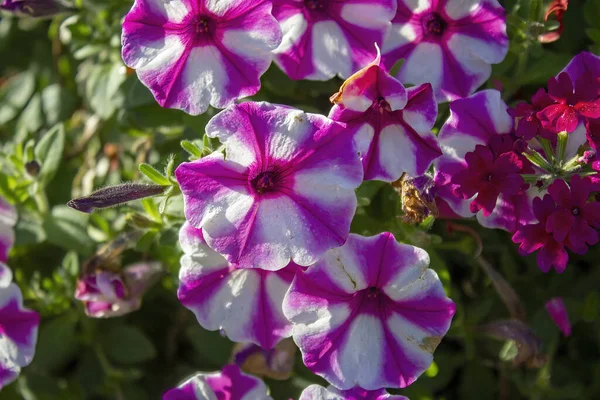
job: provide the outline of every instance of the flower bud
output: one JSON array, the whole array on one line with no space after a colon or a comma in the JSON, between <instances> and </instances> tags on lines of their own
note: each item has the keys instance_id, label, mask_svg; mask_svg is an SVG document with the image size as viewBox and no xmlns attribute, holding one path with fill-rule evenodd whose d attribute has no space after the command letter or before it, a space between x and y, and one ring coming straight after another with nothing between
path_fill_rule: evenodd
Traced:
<instances>
[{"instance_id":1,"label":"flower bud","mask_svg":"<svg viewBox=\"0 0 600 400\"><path fill-rule=\"evenodd\" d=\"M565 337L571 336L571 325L566 307L561 297L556 297L546 302L545 307L548 313L554 322L561 331Z\"/></svg>"},{"instance_id":2,"label":"flower bud","mask_svg":"<svg viewBox=\"0 0 600 400\"><path fill-rule=\"evenodd\" d=\"M103 188L96 191L87 196L70 200L67 205L76 210L87 213L91 213L96 209L107 208L143 198L158 195L163 193L168 188L164 186L139 183L124 183L124 184Z\"/></svg>"},{"instance_id":3,"label":"flower bud","mask_svg":"<svg viewBox=\"0 0 600 400\"><path fill-rule=\"evenodd\" d=\"M106 270L97 270L80 278L77 283L75 298L83 302L86 315L95 318L106 318L120 316L136 310L141 306L141 299L146 290L153 284L162 270L160 263L148 263L143 262L127 266L122 273Z\"/></svg>"},{"instance_id":4,"label":"flower bud","mask_svg":"<svg viewBox=\"0 0 600 400\"><path fill-rule=\"evenodd\" d=\"M0 5L0 9L14 14L20 16L25 16L37 18L45 18L52 17L60 13L77 11L77 9L59 0L6 0Z\"/></svg>"}]
</instances>

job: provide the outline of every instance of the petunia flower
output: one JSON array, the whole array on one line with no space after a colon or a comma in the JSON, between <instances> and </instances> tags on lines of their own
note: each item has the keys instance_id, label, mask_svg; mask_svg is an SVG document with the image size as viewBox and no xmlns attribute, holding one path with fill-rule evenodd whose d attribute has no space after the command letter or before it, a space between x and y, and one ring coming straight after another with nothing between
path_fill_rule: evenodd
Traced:
<instances>
[{"instance_id":1,"label":"petunia flower","mask_svg":"<svg viewBox=\"0 0 600 400\"><path fill-rule=\"evenodd\" d=\"M328 251L324 257L305 272L297 274L284 300L284 315L293 322L293 338L302 352L304 364L315 373L323 377L336 387L344 391L358 386L366 390L377 390L384 387L403 388L415 381L431 364L436 347L448 330L456 306L446 295L437 274L428 268L429 256L423 249L398 243L390 232L368 237L351 234L344 246Z\"/></svg>"},{"instance_id":2,"label":"petunia flower","mask_svg":"<svg viewBox=\"0 0 600 400\"><path fill-rule=\"evenodd\" d=\"M13 228L17 221L17 214L15 208L2 197L0 195L0 262L7 262L8 254L14 243L15 239Z\"/></svg>"},{"instance_id":3,"label":"petunia flower","mask_svg":"<svg viewBox=\"0 0 600 400\"><path fill-rule=\"evenodd\" d=\"M86 315L95 318L107 318L125 315L140 308L143 295L156 280L162 270L160 263L152 263L141 262L125 267L122 273L100 269L84 275L78 280L74 297L83 303Z\"/></svg>"},{"instance_id":4,"label":"petunia flower","mask_svg":"<svg viewBox=\"0 0 600 400\"><path fill-rule=\"evenodd\" d=\"M348 390L340 390L332 386L325 388L319 385L313 384L304 389L300 396L299 400L409 400L405 396L388 394L385 389L370 391L358 387Z\"/></svg>"},{"instance_id":5,"label":"petunia flower","mask_svg":"<svg viewBox=\"0 0 600 400\"><path fill-rule=\"evenodd\" d=\"M575 175L570 178L569 187L563 179L555 180L548 188L548 192L558 207L547 217L545 229L548 233L552 233L555 240L566 245L572 251L579 254L585 254L590 246L597 244L600 238L596 229L600 228L600 202L587 202L592 190L593 184L589 177L582 177Z\"/></svg>"},{"instance_id":6,"label":"petunia flower","mask_svg":"<svg viewBox=\"0 0 600 400\"><path fill-rule=\"evenodd\" d=\"M165 2L157 0L137 0L123 22L122 51L123 60L127 66L135 69L141 82L149 88L160 105L164 107L181 109L190 114L195 115L205 112L209 105L219 108L227 107L237 99L255 94L260 88L260 77L268 68L272 60L272 51L280 44L282 36L280 26L271 14L272 2L267 0L246 1L234 0L211 1L205 0L194 1L176 0Z\"/></svg>"},{"instance_id":7,"label":"petunia flower","mask_svg":"<svg viewBox=\"0 0 600 400\"><path fill-rule=\"evenodd\" d=\"M18 377L22 368L30 364L34 356L40 317L38 313L23 307L23 301L22 294L18 286L12 282L12 271L0 261L0 390Z\"/></svg>"},{"instance_id":8,"label":"petunia flower","mask_svg":"<svg viewBox=\"0 0 600 400\"><path fill-rule=\"evenodd\" d=\"M291 336L291 323L283 316L282 305L284 296L289 287L298 267L294 263L279 271L269 271L258 269L241 269L228 263L226 259L206 245L201 230L192 227L189 223L185 223L179 232L180 243L184 253L181 259L181 268L179 273L180 285L178 291L178 298L185 307L193 311L201 326L209 330L221 330L234 342L251 342L270 350L283 338Z\"/></svg>"},{"instance_id":9,"label":"petunia flower","mask_svg":"<svg viewBox=\"0 0 600 400\"><path fill-rule=\"evenodd\" d=\"M533 199L533 212L538 222L523 225L519 227L512 237L513 242L519 244L519 250L520 254L525 255L538 251L536 258L539 268L544 272L549 272L553 267L558 273L562 273L566 268L569 257L564 244L555 240L553 235L546 230L546 226L548 219L556 209L556 205L551 195L546 195L542 198L537 197Z\"/></svg>"},{"instance_id":10,"label":"petunia flower","mask_svg":"<svg viewBox=\"0 0 600 400\"><path fill-rule=\"evenodd\" d=\"M212 373L198 373L185 381L177 387L169 390L163 394L162 400L206 400L219 399L242 400L274 400L267 393L267 386L259 379L241 372L238 366L232 365L227 365L220 371Z\"/></svg>"},{"instance_id":11,"label":"petunia flower","mask_svg":"<svg viewBox=\"0 0 600 400\"><path fill-rule=\"evenodd\" d=\"M380 180L390 182L396 181L405 173L411 176L421 176L429 167L434 159L442 155L436 137L431 131L437 116L437 107L431 86L427 84L407 89L380 65L379 49L377 57L367 66L354 74L344 82L339 91L331 99L334 105L330 112L329 117L337 121L345 122L354 135L354 142L362 160L365 180Z\"/></svg>"},{"instance_id":12,"label":"petunia flower","mask_svg":"<svg viewBox=\"0 0 600 400\"><path fill-rule=\"evenodd\" d=\"M276 64L292 79L328 80L336 75L345 78L369 63L375 56L374 42L381 46L391 26L390 22L396 12L396 0L358 0L344 1L322 0L273 0L273 14L281 24L283 39L280 46L274 51Z\"/></svg>"},{"instance_id":13,"label":"petunia flower","mask_svg":"<svg viewBox=\"0 0 600 400\"><path fill-rule=\"evenodd\" d=\"M201 228L207 244L222 255L231 263L241 268L282 269L292 261L302 266L312 265L328 250L342 245L346 240L357 202L354 190L362 181L362 166L353 145L351 136L346 134L343 125L316 114L308 114L292 108L264 103L248 102L233 106L215 116L206 126L206 136L220 139L226 150L226 160L220 152L193 162L182 163L174 173L183 193L186 219L194 228Z\"/></svg>"},{"instance_id":14,"label":"petunia flower","mask_svg":"<svg viewBox=\"0 0 600 400\"><path fill-rule=\"evenodd\" d=\"M466 98L453 101L450 105L451 115L440 131L438 138L443 155L434 161L436 173L434 179L437 188L439 208L446 214L450 211L464 218L476 215L482 225L489 228L498 228L513 232L521 225L535 220L531 208L531 200L534 194L523 181L520 174L534 172L528 160L520 154L522 141L514 135L514 121L507 111L507 107L496 90L485 90Z\"/></svg>"},{"instance_id":15,"label":"petunia flower","mask_svg":"<svg viewBox=\"0 0 600 400\"><path fill-rule=\"evenodd\" d=\"M469 96L491 76L491 65L503 62L508 50L508 38L506 31L505 11L497 0L424 0L420 1L398 0L398 8L392 23L392 28L382 48L383 63L389 70L400 58L405 60L398 73L398 79L405 83L417 84L431 83L438 102L449 101L457 98Z\"/></svg>"},{"instance_id":16,"label":"petunia flower","mask_svg":"<svg viewBox=\"0 0 600 400\"><path fill-rule=\"evenodd\" d=\"M563 334L566 337L570 336L572 328L569 318L568 312L562 298L558 297L554 297L545 303L545 307L549 315L553 321Z\"/></svg>"}]
</instances>

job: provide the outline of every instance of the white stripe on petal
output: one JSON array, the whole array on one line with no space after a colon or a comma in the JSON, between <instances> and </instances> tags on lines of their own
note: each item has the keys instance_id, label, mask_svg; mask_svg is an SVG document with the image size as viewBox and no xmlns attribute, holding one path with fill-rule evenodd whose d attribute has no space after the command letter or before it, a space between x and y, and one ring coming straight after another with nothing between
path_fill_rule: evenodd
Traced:
<instances>
[{"instance_id":1,"label":"white stripe on petal","mask_svg":"<svg viewBox=\"0 0 600 400\"><path fill-rule=\"evenodd\" d=\"M386 7L382 4L372 4L368 2L362 3L352 3L344 5L341 11L341 18L350 24L365 28L376 29L384 29L389 25L389 21L393 18L395 9Z\"/></svg>"},{"instance_id":2,"label":"white stripe on petal","mask_svg":"<svg viewBox=\"0 0 600 400\"><path fill-rule=\"evenodd\" d=\"M366 155L373 140L375 132L373 126L368 123L364 123L356 132L353 138L353 142L355 147L361 158Z\"/></svg>"},{"instance_id":3,"label":"white stripe on petal","mask_svg":"<svg viewBox=\"0 0 600 400\"><path fill-rule=\"evenodd\" d=\"M386 323L391 335L404 352L407 358L406 360L397 360L399 365L409 362L415 366L413 368L419 371L417 377L429 367L433 360L433 353L441 338L433 337L427 332L415 325L405 318L396 313L391 313Z\"/></svg>"},{"instance_id":4,"label":"white stripe on petal","mask_svg":"<svg viewBox=\"0 0 600 400\"><path fill-rule=\"evenodd\" d=\"M221 108L233 103L234 99L227 99L226 87L229 80L227 74L226 67L219 50L213 46L193 47L190 52L181 76L183 86L185 94L176 100L175 106L184 110L193 115L200 114L206 111L210 104Z\"/></svg>"},{"instance_id":5,"label":"white stripe on petal","mask_svg":"<svg viewBox=\"0 0 600 400\"><path fill-rule=\"evenodd\" d=\"M414 42L417 38L417 34L414 26L409 23L404 24L392 24L388 37L384 40L381 52L385 54L406 44Z\"/></svg>"},{"instance_id":6,"label":"white stripe on petal","mask_svg":"<svg viewBox=\"0 0 600 400\"><path fill-rule=\"evenodd\" d=\"M445 6L445 10L449 17L453 20L457 20L466 17L475 13L478 9L482 7L483 3L492 3L495 8L501 7L496 0L447 0Z\"/></svg>"},{"instance_id":7,"label":"white stripe on petal","mask_svg":"<svg viewBox=\"0 0 600 400\"><path fill-rule=\"evenodd\" d=\"M308 23L301 12L296 14L295 14L285 20L280 22L280 24L283 34L282 43L272 52L275 54L287 53L292 47L298 43L300 39L305 33L308 26Z\"/></svg>"},{"instance_id":8,"label":"white stripe on petal","mask_svg":"<svg viewBox=\"0 0 600 400\"><path fill-rule=\"evenodd\" d=\"M128 51L123 53L125 57L124 61L130 68L137 69L141 80L146 83L145 77L161 75L161 73L168 72L172 67L183 55L185 48L180 39L177 35L168 35L155 41L135 40L132 38L128 43L124 43Z\"/></svg>"},{"instance_id":9,"label":"white stripe on petal","mask_svg":"<svg viewBox=\"0 0 600 400\"><path fill-rule=\"evenodd\" d=\"M443 68L444 62L442 49L438 44L429 42L423 42L418 44L407 58L400 71L399 76L400 81L407 83L411 83L416 85L424 83L430 83L434 89L439 87L442 81Z\"/></svg>"},{"instance_id":10,"label":"white stripe on petal","mask_svg":"<svg viewBox=\"0 0 600 400\"><path fill-rule=\"evenodd\" d=\"M408 8L414 13L421 13L431 8L431 0L402 0L402 1L406 6Z\"/></svg>"},{"instance_id":11,"label":"white stripe on petal","mask_svg":"<svg viewBox=\"0 0 600 400\"><path fill-rule=\"evenodd\" d=\"M381 130L379 140L379 162L392 181L399 179L404 172L411 176L415 176L419 175L416 156L417 150L409 135L401 124L395 124L386 126Z\"/></svg>"},{"instance_id":12,"label":"white stripe on petal","mask_svg":"<svg viewBox=\"0 0 600 400\"><path fill-rule=\"evenodd\" d=\"M136 3L142 3L151 9L153 14L164 16L166 20L172 23L178 23L183 21L190 12L186 6L187 2L179 0L136 0Z\"/></svg>"},{"instance_id":13,"label":"white stripe on petal","mask_svg":"<svg viewBox=\"0 0 600 400\"><path fill-rule=\"evenodd\" d=\"M353 66L352 53L349 44L343 31L337 23L331 20L327 20L314 23L312 38L313 60L316 70L314 75L323 76L330 78L338 74L343 77L351 76ZM306 79L314 79L312 75Z\"/></svg>"},{"instance_id":14,"label":"white stripe on petal","mask_svg":"<svg viewBox=\"0 0 600 400\"><path fill-rule=\"evenodd\" d=\"M407 251L412 250L415 257L410 257L413 264L404 266L404 268L398 269L396 275L390 278L383 288L381 288L388 297L394 301L398 301L402 299L406 299L410 292L408 289L414 282L424 278L427 273L430 260L428 253L422 249L402 244L397 244L396 247L403 247Z\"/></svg>"},{"instance_id":15,"label":"white stripe on petal","mask_svg":"<svg viewBox=\"0 0 600 400\"><path fill-rule=\"evenodd\" d=\"M383 374L383 352L386 351L382 345L386 342L385 336L379 316L364 313L358 315L350 324L346 333L346 340L339 350L339 355L340 365L343 372L344 382L333 382L342 389L349 389L355 386L359 386L368 389L379 389L379 383Z\"/></svg>"}]
</instances>

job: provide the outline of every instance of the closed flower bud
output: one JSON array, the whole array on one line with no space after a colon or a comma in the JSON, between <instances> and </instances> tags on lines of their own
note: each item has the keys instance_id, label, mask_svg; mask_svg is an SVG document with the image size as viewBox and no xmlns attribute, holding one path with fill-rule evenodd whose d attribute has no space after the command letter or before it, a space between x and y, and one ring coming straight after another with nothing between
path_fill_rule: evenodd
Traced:
<instances>
[{"instance_id":1,"label":"closed flower bud","mask_svg":"<svg viewBox=\"0 0 600 400\"><path fill-rule=\"evenodd\" d=\"M77 9L59 0L6 0L0 5L0 9L14 14L20 16L26 16L36 18L48 18L61 13L78 11Z\"/></svg>"},{"instance_id":2,"label":"closed flower bud","mask_svg":"<svg viewBox=\"0 0 600 400\"><path fill-rule=\"evenodd\" d=\"M158 185L154 185L141 183L124 183L124 184L103 188L96 191L87 196L71 200L66 204L70 207L76 210L87 213L91 213L96 209L100 209L115 206L132 201L161 194L165 191L166 187Z\"/></svg>"}]
</instances>

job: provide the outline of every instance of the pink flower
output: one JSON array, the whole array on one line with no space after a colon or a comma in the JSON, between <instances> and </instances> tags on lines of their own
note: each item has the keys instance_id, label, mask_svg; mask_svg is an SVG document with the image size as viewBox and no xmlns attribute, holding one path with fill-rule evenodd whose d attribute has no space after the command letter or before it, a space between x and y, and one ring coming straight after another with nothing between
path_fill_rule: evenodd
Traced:
<instances>
[{"instance_id":1,"label":"pink flower","mask_svg":"<svg viewBox=\"0 0 600 400\"><path fill-rule=\"evenodd\" d=\"M567 72L562 72L555 78L553 77L548 80L548 93L555 103L546 107L537 113L537 118L540 120L543 127L556 133L564 131L573 132L577 127L581 121L587 118L595 119L600 117L600 101L597 82L592 77L587 74L574 81L572 79Z\"/></svg>"},{"instance_id":2,"label":"pink flower","mask_svg":"<svg viewBox=\"0 0 600 400\"><path fill-rule=\"evenodd\" d=\"M282 43L275 51L275 62L291 79L327 80L337 75L346 78L356 71L370 62L375 56L374 42L381 45L391 26L390 22L396 10L396 0L354 0L344 1L322 0L273 0L273 14L281 24L283 35Z\"/></svg>"},{"instance_id":3,"label":"pink flower","mask_svg":"<svg viewBox=\"0 0 600 400\"><path fill-rule=\"evenodd\" d=\"M514 135L514 121L507 111L507 107L496 90L485 90L463 99L454 100L450 105L451 115L439 132L438 139L443 155L434 161L435 171L435 181L439 198L438 202L443 216L453 213L464 218L477 214L477 218L482 225L489 228L499 228L513 232L521 225L531 222L534 218L531 206L532 191L528 190L520 174L534 172L529 162L520 153L524 143Z\"/></svg>"},{"instance_id":4,"label":"pink flower","mask_svg":"<svg viewBox=\"0 0 600 400\"><path fill-rule=\"evenodd\" d=\"M214 117L206 126L207 136L221 140L225 145L227 160L219 153L191 162L182 163L175 173L184 196L185 214L190 225L203 230L204 239L211 248L224 255L229 262L240 268L282 269L292 261L301 266L313 265L327 250L342 245L346 240L357 202L354 190L362 181L362 166L353 145L351 136L345 134L344 126L325 117L282 106L248 102L231 107Z\"/></svg>"},{"instance_id":5,"label":"pink flower","mask_svg":"<svg viewBox=\"0 0 600 400\"><path fill-rule=\"evenodd\" d=\"M34 356L39 323L39 313L23 307L23 301L22 294L18 286L12 282L12 271L0 261L0 390L18 377L22 368L30 364Z\"/></svg>"},{"instance_id":6,"label":"pink flower","mask_svg":"<svg viewBox=\"0 0 600 400\"><path fill-rule=\"evenodd\" d=\"M548 313L554 322L563 334L566 337L570 336L572 330L567 309L561 297L556 297L546 302L545 307Z\"/></svg>"},{"instance_id":7,"label":"pink flower","mask_svg":"<svg viewBox=\"0 0 600 400\"><path fill-rule=\"evenodd\" d=\"M6 262L8 258L8 253L12 247L15 240L13 228L17 221L17 213L13 206L0 196L0 262Z\"/></svg>"},{"instance_id":8,"label":"pink flower","mask_svg":"<svg viewBox=\"0 0 600 400\"><path fill-rule=\"evenodd\" d=\"M548 233L552 233L555 240L565 244L570 250L579 254L585 254L590 246L597 244L599 240L598 232L593 228L600 229L600 202L587 202L593 188L590 178L573 175L570 181L570 187L562 180L557 180L548 188L548 192L556 203L557 207L547 219L545 228Z\"/></svg>"},{"instance_id":9,"label":"pink flower","mask_svg":"<svg viewBox=\"0 0 600 400\"><path fill-rule=\"evenodd\" d=\"M491 64L501 63L508 52L508 38L506 34L505 11L496 0L426 0L418 1L398 0L397 12L393 20L391 32L385 41L382 49L384 65L389 69L400 59L406 59L397 76L401 82L415 84L432 83L436 98L439 102L452 100L470 95L491 76Z\"/></svg>"},{"instance_id":10,"label":"pink flower","mask_svg":"<svg viewBox=\"0 0 600 400\"><path fill-rule=\"evenodd\" d=\"M519 118L517 128L515 134L521 137L525 140L529 140L539 135L544 138L550 139L557 134L542 127L542 124L537 115L538 112L545 108L545 107L554 103L552 99L543 88L540 88L532 98L532 103L530 104L523 102L517 104L516 109L509 109L509 114L514 117Z\"/></svg>"},{"instance_id":11,"label":"pink flower","mask_svg":"<svg viewBox=\"0 0 600 400\"><path fill-rule=\"evenodd\" d=\"M376 390L386 387L396 388L409 386L428 368L433 359L433 352L449 328L455 309L454 303L447 297L436 273L428 268L429 256L424 250L397 242L391 233L383 233L372 237L367 237L351 234L344 246L329 251L324 257L305 272L297 274L284 300L284 315L293 322L293 338L302 352L304 364L315 373L323 377L339 389L346 390L359 386L366 390Z\"/></svg>"},{"instance_id":12,"label":"pink flower","mask_svg":"<svg viewBox=\"0 0 600 400\"><path fill-rule=\"evenodd\" d=\"M193 311L202 327L209 330L221 330L234 342L251 342L268 349L273 348L281 339L291 336L291 323L283 316L282 305L284 296L289 287L298 267L294 263L279 271L267 271L259 269L241 269L229 264L225 258L207 246L202 235L202 231L185 223L180 232L180 241L184 254L181 259L181 268L179 274L180 284L177 296L184 306Z\"/></svg>"},{"instance_id":13,"label":"pink flower","mask_svg":"<svg viewBox=\"0 0 600 400\"><path fill-rule=\"evenodd\" d=\"M372 391L365 390L359 387L348 390L340 390L332 386L325 388L319 385L313 384L304 389L298 400L409 400L406 397L398 395L389 395L385 389L383 389Z\"/></svg>"},{"instance_id":14,"label":"pink flower","mask_svg":"<svg viewBox=\"0 0 600 400\"><path fill-rule=\"evenodd\" d=\"M205 112L210 104L214 107L223 108L232 104L237 99L255 94L260 88L260 77L268 68L272 60L272 52L281 43L281 31L277 22L271 14L272 2L267 0L245 1L237 0L207 1L174 0L167 2L156 0L137 0L123 22L122 53L125 64L136 70L140 81L149 88L161 106L181 109L193 115Z\"/></svg>"},{"instance_id":15,"label":"pink flower","mask_svg":"<svg viewBox=\"0 0 600 400\"><path fill-rule=\"evenodd\" d=\"M523 225L515 232L512 238L514 243L520 244L519 251L523 256L538 251L537 256L537 262L540 269L544 272L549 272L553 267L558 273L562 273L566 268L568 260L568 254L563 243L556 241L551 233L547 232L546 227L547 221L550 216L556 209L556 204L550 195L546 195L542 198L537 197L533 199L533 211L538 222Z\"/></svg>"},{"instance_id":16,"label":"pink flower","mask_svg":"<svg viewBox=\"0 0 600 400\"><path fill-rule=\"evenodd\" d=\"M163 394L162 400L203 400L212 399L245 400L274 400L267 393L267 387L261 380L240 371L239 367L232 365L227 365L220 371L212 373L198 373L185 381L177 387L169 390Z\"/></svg>"},{"instance_id":17,"label":"pink flower","mask_svg":"<svg viewBox=\"0 0 600 400\"><path fill-rule=\"evenodd\" d=\"M354 142L361 156L366 180L381 180L391 182L398 180L404 172L413 177L422 175L429 167L434 159L440 156L441 152L435 136L431 131L437 115L437 105L430 85L426 84L406 90L400 82L388 74L380 64L379 54L369 65L357 72L345 81L339 92L331 97L335 105L330 112L329 117L335 120L347 123L347 127L354 133Z\"/></svg>"},{"instance_id":18,"label":"pink flower","mask_svg":"<svg viewBox=\"0 0 600 400\"><path fill-rule=\"evenodd\" d=\"M99 270L85 275L78 280L75 294L75 298L83 302L85 312L89 317L98 318L109 318L124 315L140 308L143 294L155 281L162 269L159 263L149 263L142 262L126 266L122 273L105 270Z\"/></svg>"}]
</instances>

